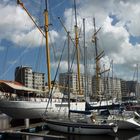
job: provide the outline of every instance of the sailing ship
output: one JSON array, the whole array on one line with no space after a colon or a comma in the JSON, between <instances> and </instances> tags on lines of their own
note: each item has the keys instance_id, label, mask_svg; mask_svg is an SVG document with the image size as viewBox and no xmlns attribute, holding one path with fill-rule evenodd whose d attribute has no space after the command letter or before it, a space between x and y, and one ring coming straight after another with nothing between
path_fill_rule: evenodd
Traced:
<instances>
[{"instance_id":1,"label":"sailing ship","mask_svg":"<svg viewBox=\"0 0 140 140\"><path fill-rule=\"evenodd\" d=\"M112 123L106 123L97 121L95 122L88 122L86 117L86 119L81 118L83 119L79 120L81 119L76 119L76 121L73 117L70 119L46 119L46 122L48 126L51 130L53 130L65 133L74 134L90 135L101 134L116 133L118 129L117 125L116 125Z\"/></svg>"},{"instance_id":2,"label":"sailing ship","mask_svg":"<svg viewBox=\"0 0 140 140\"><path fill-rule=\"evenodd\" d=\"M59 113L60 116L63 116L68 113L68 108L67 110L68 103L66 102L62 102L63 98L58 98L60 99L52 98L51 101L49 97L38 98L37 96L35 97L24 99L26 98L17 98L13 100L11 97L11 94L14 93L28 92L35 91L35 89L32 89L25 87L22 85L18 83L6 81L2 81L2 84L9 88L10 86L10 90L12 93L5 93L7 94L5 95L10 94L10 96L5 98L1 98L0 101L0 109L2 113L4 113L13 118L19 119L32 118L42 118L42 116L46 110L46 103L49 102L48 104L47 111L47 115L52 117L56 115L56 113ZM46 40L46 52L48 79L48 85L49 93L54 94L58 91L54 91L51 84L50 67L50 56L49 45L48 40L49 42L48 36L49 26L48 15L47 0L45 0L46 8L44 13L45 15L45 20L44 31L37 25L35 21L30 14L21 1L22 0L17 0L17 4L21 6L23 10L27 13L37 28L45 38ZM85 102L71 102L71 109L76 109L83 110L85 107ZM61 106L61 111L60 109Z\"/></svg>"},{"instance_id":3,"label":"sailing ship","mask_svg":"<svg viewBox=\"0 0 140 140\"><path fill-rule=\"evenodd\" d=\"M53 130L62 132L72 134L92 135L99 134L105 134L114 132L115 134L117 131L117 125L116 125L113 123L106 123L106 121L102 120L96 120L94 115L91 115L91 112L85 110L83 111L79 111L78 109L74 110L71 110L70 97L70 87L69 82L68 83L68 111L68 116L64 117L60 117L62 118L56 116L56 118L55 119L49 118L46 114L46 118L44 118L44 120L47 124L50 129ZM79 77L78 79L81 79L80 78L80 74L79 59L79 55L78 38L78 30L77 21L76 19L75 32L75 43L77 55L77 63L78 61L77 69ZM76 18L76 4L75 0L74 0L75 14L75 20ZM79 93L81 92L80 87L80 82L79 85ZM69 65L68 66L68 73L70 72ZM69 33L68 35L68 43L69 41ZM68 81L69 81L69 76L68 77ZM79 82L81 80L77 81ZM69 45L68 46L69 48Z\"/></svg>"},{"instance_id":4,"label":"sailing ship","mask_svg":"<svg viewBox=\"0 0 140 140\"><path fill-rule=\"evenodd\" d=\"M36 89L28 88L24 86L17 82L9 81L0 81L0 84L3 88L4 92L0 92L0 108L1 112L6 114L11 117L17 119L23 119L28 118L32 119L37 118L42 118L42 116L44 113L46 109L46 104L49 100L49 97L45 97L31 96L29 95L33 93L31 92L36 92L36 93L40 92L40 91ZM62 96L59 98L55 97L51 99L50 103L48 105L48 110L47 114L50 116L51 115L52 117L56 115L56 113L59 113L59 116L65 116L63 115L67 114L68 110L67 108L68 104L67 102L62 102L63 97ZM71 109L75 109L78 108L79 110L83 110L85 107L85 103L83 102L71 102ZM55 91L51 93L53 94L54 93L55 95L56 91ZM61 111L60 109L61 106Z\"/></svg>"},{"instance_id":5,"label":"sailing ship","mask_svg":"<svg viewBox=\"0 0 140 140\"><path fill-rule=\"evenodd\" d=\"M97 97L94 97L99 99L99 100L98 104L100 104L100 105L94 104L95 102L89 104L87 102L86 110L97 110L96 115L99 117L97 118L102 118L101 116L101 112L107 112L102 114L103 118L109 123L116 123L118 127L118 129L140 129L140 116L137 112L133 111L126 111L124 110L125 108L121 102L113 102L113 99L109 101L110 100L106 100L102 102L102 98L101 100L102 94L101 96L99 88L100 77L100 73L104 73L102 72L100 72L100 67L99 60L101 59L104 52L98 53L97 43L97 39L96 35L97 33L100 29L100 27L98 31L96 31L95 20L94 18L94 28L93 43L95 43L95 52L96 56L95 60L96 64L96 76L95 74L96 80L96 93ZM107 115L108 116L107 118L105 117ZM105 72L107 71L106 69ZM103 115L105 114L105 116ZM113 79L113 76L112 77Z\"/></svg>"},{"instance_id":6,"label":"sailing ship","mask_svg":"<svg viewBox=\"0 0 140 140\"><path fill-rule=\"evenodd\" d=\"M21 92L22 94L23 92L28 95L29 92L34 92L38 93L41 92L34 89L31 89L24 86L19 83L12 81L3 81L3 79L0 83L1 85L5 87L3 90L4 93L1 94L0 103L0 109L2 113L4 113L13 118L19 119L32 118L41 118L44 113L46 110L46 103L50 100L49 97L45 97L41 98L36 96L34 97L29 98L31 97L26 98L25 96L21 96ZM46 39L46 47L47 63L48 81L48 85L49 93L52 92L52 94L57 94L57 91L53 90L50 89L52 89L50 71L50 55L48 39L49 24L48 17L47 0L45 0L46 4L46 8L44 13L45 15L45 23L44 27L45 31L42 31L30 14L21 1L22 0L17 0L17 4L21 6L23 10L27 13L37 28ZM67 109L68 103L66 102L62 102L63 98L64 97L62 97L58 99L56 98L52 98L48 105L47 110L47 115L51 116L55 116L55 113L59 113L60 117L62 114L62 116L68 113L68 107ZM75 101L77 102L71 102L71 109L76 109L81 110L81 111L85 109L85 102L79 102ZM14 98L11 96L13 93L17 95L20 95L20 98ZM78 79L80 79L80 70L78 67ZM81 85L80 80L78 80L79 82L79 86ZM79 59L79 56L76 57ZM76 61L79 62L79 61L80 60ZM8 97L6 96L9 95ZM61 111L60 109L61 106Z\"/></svg>"}]
</instances>

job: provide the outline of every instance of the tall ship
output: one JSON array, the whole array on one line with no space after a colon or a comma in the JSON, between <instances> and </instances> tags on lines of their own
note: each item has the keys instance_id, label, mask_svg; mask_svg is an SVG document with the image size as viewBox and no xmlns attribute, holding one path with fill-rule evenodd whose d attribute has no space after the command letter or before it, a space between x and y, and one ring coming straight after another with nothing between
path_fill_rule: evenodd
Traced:
<instances>
[{"instance_id":1,"label":"tall ship","mask_svg":"<svg viewBox=\"0 0 140 140\"><path fill-rule=\"evenodd\" d=\"M64 115L68 113L68 103L66 102L65 101L64 94L62 93L54 87L51 82L51 76L50 59L50 55L49 38L48 34L49 30L48 9L48 7L47 0L44 1L46 5L46 8L44 12L44 18L45 23L43 27L44 30L37 25L34 19L30 14L21 1L22 0L17 0L17 4L27 13L43 37L45 37L46 43L46 58L47 66L48 86L48 91L43 92L43 91L27 87L17 82L9 81L0 81L1 87L1 91L0 108L1 112L2 112L13 118L21 119L28 118L42 118L42 114L47 113L47 115L55 116L55 113L62 115ZM77 81L79 95L83 94L81 88L82 82L81 84L80 77L80 71L79 62L80 60L78 44L78 38L79 36L76 30L75 38L75 44L76 49L78 52L76 56L77 62ZM71 109L85 110L85 102L83 101L84 102L76 101L75 98L73 102L73 99L70 104L71 104ZM101 102L92 102L91 104L96 107L101 106L106 107L106 105L110 105L113 103L109 101L103 101ZM99 84L99 80L98 73L96 73L96 78L98 82ZM96 72L99 69L98 62L96 61L97 68ZM97 93L99 89L97 85ZM50 98L53 94L55 96L51 98ZM75 27L75 30L79 29ZM99 54L96 54L97 58ZM46 108L47 108L47 112L46 112ZM87 83L84 84L87 85ZM96 30L95 33L96 35ZM47 92L48 94L45 93ZM61 106L61 111L60 109Z\"/></svg>"},{"instance_id":2,"label":"tall ship","mask_svg":"<svg viewBox=\"0 0 140 140\"><path fill-rule=\"evenodd\" d=\"M46 7L44 13L44 18L45 24L43 27L44 30L39 26L36 23L34 19L30 14L21 1L22 0L17 0L17 4L27 13L39 31L45 39L46 43L46 55L48 83L47 85L49 90L45 91L40 90L27 87L20 83L11 81L7 81L1 80L0 83L1 90L0 95L1 93L0 100L0 110L3 114L4 113L13 118L21 119L30 118L41 118L44 114L48 116L55 117L57 113L61 118L61 116L65 116L69 112L68 107L68 102L65 101L68 100L68 97L64 97L66 96L58 90L57 89L51 82L51 76L50 59L50 55L49 38L48 34L49 30L48 9L48 7L47 0L44 0ZM100 68L99 65L99 60L102 55L102 51L99 55L97 48L96 36L94 36L94 41L96 49L96 81L97 79L96 94L100 100L101 96L99 92L99 78L100 80L99 73ZM70 110L77 110L84 111L85 109L85 101L77 101L77 96L76 99L72 99L70 103ZM103 109L106 108L106 105L112 107L112 100L108 101L96 102L90 102L90 104L96 108L91 108L94 109L98 109L99 106L103 108ZM82 93L81 87L80 78L79 56L79 52L78 52L76 58L77 56L77 74L78 84L77 82L79 95L83 94ZM78 46L78 39L79 35L77 32L78 28L75 26L76 33L75 36L75 46L77 51L79 51ZM96 35L98 31L95 30L94 34ZM119 107L119 104L115 105ZM95 26L94 29L96 29ZM84 84L87 85L87 83ZM68 73L70 72L69 70Z\"/></svg>"},{"instance_id":3,"label":"tall ship","mask_svg":"<svg viewBox=\"0 0 140 140\"><path fill-rule=\"evenodd\" d=\"M63 116L67 114L68 108L67 110L68 103L64 102L62 102L62 95L60 96L60 92L54 93L55 94L59 94L59 95L54 97L49 101L50 100L49 97L44 97L38 96L39 94L34 95L36 94L34 93L40 93L40 91L35 89L29 88L28 88L17 82L9 81L0 81L0 84L2 88L3 86L3 91L0 92L0 109L2 113L4 113L9 116L16 119L23 119L28 118L33 119L38 118L42 118L43 114L46 110L46 106L48 109L47 114L47 115L52 117L54 116L56 112L61 116L62 115ZM83 102L71 102L71 109L80 108L78 109L83 110L85 107L85 103ZM48 107L47 107L47 103L49 102ZM61 111L60 109L61 106Z\"/></svg>"},{"instance_id":4,"label":"tall ship","mask_svg":"<svg viewBox=\"0 0 140 140\"><path fill-rule=\"evenodd\" d=\"M1 90L0 95L1 93L0 106L0 110L3 114L4 113L13 118L19 119L32 118L42 118L42 117L44 113L51 117L56 116L56 113L63 116L68 113L68 108L67 110L68 103L64 101L64 94L56 90L55 89L51 83L51 78L50 59L50 55L49 38L48 34L49 30L48 10L48 2L47 0L43 1L45 2L44 19L45 23L43 27L43 31L42 28L38 26L34 19L25 7L23 3L19 0L17 0L17 4L27 13L33 22L36 27L45 39L46 41L46 57L47 67L48 87L48 94L43 96L44 97L38 97L38 93L42 92L42 91L35 89L26 87L18 82L8 81L1 80L0 83L1 84L3 88ZM76 102L71 102L71 109L75 109L84 110L85 108L85 102L80 102L74 101ZM53 97L51 96L56 94L61 94L61 96L57 97ZM47 112L46 110L47 107Z\"/></svg>"}]
</instances>

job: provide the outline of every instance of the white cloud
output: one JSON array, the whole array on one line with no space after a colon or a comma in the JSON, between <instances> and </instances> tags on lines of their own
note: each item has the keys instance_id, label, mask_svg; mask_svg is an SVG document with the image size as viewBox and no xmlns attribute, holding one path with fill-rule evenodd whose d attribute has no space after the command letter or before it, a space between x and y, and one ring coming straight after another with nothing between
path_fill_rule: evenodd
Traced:
<instances>
[{"instance_id":1,"label":"white cloud","mask_svg":"<svg viewBox=\"0 0 140 140\"><path fill-rule=\"evenodd\" d=\"M60 65L60 72L67 72L68 70L68 65L67 61L62 61ZM76 72L77 72L77 64L73 63L71 71ZM80 69L81 73L84 73L84 67L81 63L80 65ZM53 67L57 67L58 64L54 63L52 65Z\"/></svg>"},{"instance_id":2,"label":"white cloud","mask_svg":"<svg viewBox=\"0 0 140 140\"><path fill-rule=\"evenodd\" d=\"M120 21L120 23L126 26L127 26L128 29L130 34L132 34L134 36L140 36L139 26L140 22L140 11L139 6L140 8L140 2L135 0L136 1L131 2L133 1L130 0L126 1L121 1L118 3L115 4L118 6L114 6L114 13Z\"/></svg>"},{"instance_id":3,"label":"white cloud","mask_svg":"<svg viewBox=\"0 0 140 140\"><path fill-rule=\"evenodd\" d=\"M105 50L106 57L102 60L108 67L111 59L117 67L118 72L122 76L127 77L126 69L132 69L134 64L139 63L140 57L139 52L140 54L140 44L137 42L135 46L130 40L131 35L135 36L140 37L140 32L139 28L140 22L140 0L108 0L104 1L94 0L86 0L82 1L78 0L77 11L78 24L79 28L82 28L82 18L86 18L86 40L88 47L89 52L88 53L88 58L92 59L91 64L93 68L94 50L93 45L91 41L93 33L93 17L97 18L96 19L96 24L97 28L102 27L98 34L98 45L99 49ZM29 18L23 10L19 7L12 5L8 5L0 4L0 20L1 18L0 27L0 39L6 39L11 41L22 46L26 46L30 47L33 46L37 46L41 44L46 44L41 34L37 30ZM74 36L74 12L71 7L64 10L64 23L68 31L70 31L72 36ZM60 29L50 31L51 37L49 41L56 42L57 46L63 46L61 41L64 41L64 37L67 33L62 32L62 28ZM62 71L67 70L67 62L63 60L62 64ZM74 70L76 70L77 64L74 65ZM61 30L60 34L58 34L57 30ZM55 63L51 66L55 68ZM83 67L81 63L81 68L83 71ZM61 49L56 53L60 53ZM83 36L81 32L80 37ZM81 40L80 44L81 43L83 45ZM113 21L113 26L112 24Z\"/></svg>"},{"instance_id":4,"label":"white cloud","mask_svg":"<svg viewBox=\"0 0 140 140\"><path fill-rule=\"evenodd\" d=\"M97 28L102 27L101 31L98 34L98 47L105 51L106 56L108 57L103 58L103 63L105 63L109 66L110 61L107 64L107 60L113 60L115 66L117 66L118 73L120 73L121 77L125 77L125 79L128 75L130 78L130 72L126 73L126 69L130 70L131 69L133 68L134 63L139 63L140 57L139 55L140 51L139 43L136 43L135 47L130 41L130 37L131 35L136 36L140 36L140 32L139 28L140 22L140 1L136 0L133 1L129 0L121 0L117 1L113 0L102 1L96 0L93 1L89 0L84 0L86 1L82 1L77 5L79 6L77 10L78 16L78 21L81 26L82 20L82 18L86 18L86 41L90 41L91 43L91 39L93 34L93 17L97 18L96 19L96 24ZM72 14L72 10L68 8L65 12L65 21L66 27L72 28L73 24L70 24L75 21L70 18L75 18ZM94 51L91 47L94 44L88 43L90 52L88 52L88 57L93 60L94 56L93 57ZM112 22L114 23L112 26ZM93 63L93 61L90 62Z\"/></svg>"},{"instance_id":5,"label":"white cloud","mask_svg":"<svg viewBox=\"0 0 140 140\"><path fill-rule=\"evenodd\" d=\"M22 8L18 7L20 6L8 5L0 4L0 20L1 18L0 27L0 37L1 41L3 39L9 40L13 42L18 46L31 47L38 46L41 44L45 44L45 42L41 34L34 25L31 20ZM50 30L51 40L53 43L58 36L58 34L56 31L52 30L51 32Z\"/></svg>"},{"instance_id":6,"label":"white cloud","mask_svg":"<svg viewBox=\"0 0 140 140\"><path fill-rule=\"evenodd\" d=\"M53 30L52 29L49 33L49 42L53 42L52 43L56 42L56 38L57 39L60 37L57 31ZM51 38L51 39L50 40L50 38Z\"/></svg>"},{"instance_id":7,"label":"white cloud","mask_svg":"<svg viewBox=\"0 0 140 140\"><path fill-rule=\"evenodd\" d=\"M21 46L28 47L35 47L43 45L45 45L46 42L44 37L39 31L37 28L34 28L34 29L27 33L21 33L13 35L11 39L13 40L13 42ZM54 43L57 38L59 38L59 36L57 32L55 30L51 30L49 34L49 43Z\"/></svg>"},{"instance_id":8,"label":"white cloud","mask_svg":"<svg viewBox=\"0 0 140 140\"><path fill-rule=\"evenodd\" d=\"M25 32L32 28L33 28L33 24L29 18L23 10L19 7L12 5L7 5L7 6L0 4L0 14L1 12L0 17L1 20L0 25L0 30L1 30L0 34L0 38L3 39L7 38L7 40L11 40L12 42L12 38L13 34L18 34L22 32Z\"/></svg>"},{"instance_id":9,"label":"white cloud","mask_svg":"<svg viewBox=\"0 0 140 140\"><path fill-rule=\"evenodd\" d=\"M38 30L39 29L34 28L36 29L34 29L27 33L22 33L13 35L11 39L12 39L14 43L18 44L19 46L30 47L34 47L38 46L42 44L44 44L45 40L44 42L44 37L42 35Z\"/></svg>"}]
</instances>

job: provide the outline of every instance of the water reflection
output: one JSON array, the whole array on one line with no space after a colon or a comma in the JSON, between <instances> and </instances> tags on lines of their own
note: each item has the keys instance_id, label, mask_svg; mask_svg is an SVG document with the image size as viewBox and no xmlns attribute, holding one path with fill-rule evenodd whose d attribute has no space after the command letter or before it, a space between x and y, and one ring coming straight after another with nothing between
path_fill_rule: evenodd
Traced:
<instances>
[{"instance_id":1,"label":"water reflection","mask_svg":"<svg viewBox=\"0 0 140 140\"><path fill-rule=\"evenodd\" d=\"M82 136L78 135L76 136L69 136L68 135L67 140L104 140L102 139L107 140L114 140L114 137L106 135L102 135L92 136Z\"/></svg>"},{"instance_id":2,"label":"water reflection","mask_svg":"<svg viewBox=\"0 0 140 140\"><path fill-rule=\"evenodd\" d=\"M97 135L91 136L71 135L55 132L51 131L50 133L47 134L60 136L65 136L66 138L66 140L140 140L140 131L124 130L126 131L122 130L124 131L118 131L118 133L113 135ZM0 130L2 130L10 128L10 121L11 119L7 116L3 114L1 114L0 117ZM31 136L30 138L29 136L29 140L56 140L53 138L47 138ZM9 137L4 139L5 140L20 140L24 139L24 137L20 138L22 137L18 138ZM46 134L48 133L46 132L42 132L45 134Z\"/></svg>"},{"instance_id":3,"label":"water reflection","mask_svg":"<svg viewBox=\"0 0 140 140\"><path fill-rule=\"evenodd\" d=\"M120 130L122 131L118 131L118 134L117 132L116 137L119 139L117 140L140 140L140 135L140 131L132 130ZM138 138L139 138L139 139L138 139Z\"/></svg>"},{"instance_id":4,"label":"water reflection","mask_svg":"<svg viewBox=\"0 0 140 140\"><path fill-rule=\"evenodd\" d=\"M44 138L40 137L31 137L28 139L33 140L44 140Z\"/></svg>"},{"instance_id":5,"label":"water reflection","mask_svg":"<svg viewBox=\"0 0 140 140\"><path fill-rule=\"evenodd\" d=\"M66 138L66 140L140 140L140 131L124 130L119 131L117 134L103 135L93 135L89 136L81 135L83 136L79 135L72 135L64 134L56 132L52 132L49 134L60 135L64 135Z\"/></svg>"},{"instance_id":6,"label":"water reflection","mask_svg":"<svg viewBox=\"0 0 140 140\"><path fill-rule=\"evenodd\" d=\"M137 132L133 131L132 132L130 131L122 131L120 132L115 135L96 135L92 136L78 135L70 135L59 133L54 132L52 133L53 132L49 133L55 135L60 136L64 136L67 138L63 140L140 140L140 131L135 131ZM30 135L29 140L57 140L59 139L51 138L47 138L39 137L31 136ZM9 137L3 140L26 140L25 139L25 137L22 137L21 139L21 137L17 139L17 138L15 139L15 137Z\"/></svg>"}]
</instances>

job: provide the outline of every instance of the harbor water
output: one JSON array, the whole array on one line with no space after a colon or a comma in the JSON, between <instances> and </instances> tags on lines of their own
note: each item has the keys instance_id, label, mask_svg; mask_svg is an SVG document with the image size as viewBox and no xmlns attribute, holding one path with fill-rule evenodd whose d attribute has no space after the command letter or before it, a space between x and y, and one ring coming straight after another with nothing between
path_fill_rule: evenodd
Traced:
<instances>
[{"instance_id":1,"label":"harbor water","mask_svg":"<svg viewBox=\"0 0 140 140\"><path fill-rule=\"evenodd\" d=\"M55 132L51 131L47 131L39 132L42 134L58 136L64 136L66 140L140 140L140 131L129 130L125 130L121 131L123 130L119 131L118 130L117 134L101 135L93 135L89 136L77 135L71 135ZM11 128L10 122L11 120L12 119L7 116L3 114L1 114L0 117L0 129L1 131L6 130L10 128ZM0 140L2 139L5 140L25 140L25 137L20 137L17 135L13 136L0 137ZM57 138L48 138L33 136L29 136L28 139L31 140L54 140Z\"/></svg>"}]
</instances>

